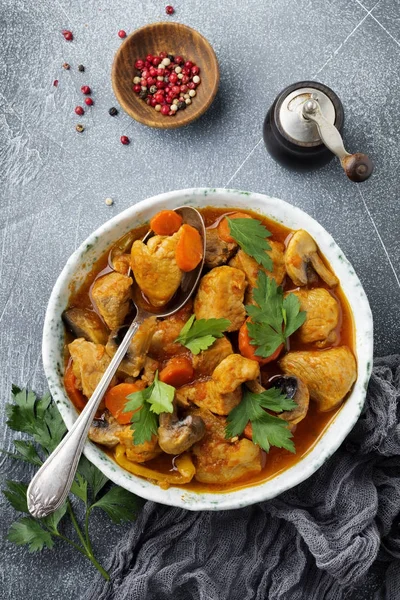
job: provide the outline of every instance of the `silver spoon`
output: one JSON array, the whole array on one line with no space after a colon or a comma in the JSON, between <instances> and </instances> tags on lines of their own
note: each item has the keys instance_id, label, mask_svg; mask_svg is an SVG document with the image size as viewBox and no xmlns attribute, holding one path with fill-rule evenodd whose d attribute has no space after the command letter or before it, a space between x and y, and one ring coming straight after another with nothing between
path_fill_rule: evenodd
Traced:
<instances>
[{"instance_id":1,"label":"silver spoon","mask_svg":"<svg viewBox=\"0 0 400 600\"><path fill-rule=\"evenodd\" d=\"M29 512L36 518L43 518L54 512L63 504L67 497L74 479L78 463L87 437L88 431L100 403L120 363L124 357L132 339L144 319L155 314L142 308L138 302L134 302L137 313L114 356L87 404L67 434L57 447L44 463L31 481L27 491L27 499ZM205 229L203 220L199 212L191 207L181 207L174 210L183 217L183 222L195 227L200 233L203 243L203 260L193 271L183 274L180 288L166 311L156 315L160 317L167 317L178 311L187 301L193 293L199 280L204 263L205 249ZM143 240L145 242L154 234L150 230Z\"/></svg>"}]
</instances>

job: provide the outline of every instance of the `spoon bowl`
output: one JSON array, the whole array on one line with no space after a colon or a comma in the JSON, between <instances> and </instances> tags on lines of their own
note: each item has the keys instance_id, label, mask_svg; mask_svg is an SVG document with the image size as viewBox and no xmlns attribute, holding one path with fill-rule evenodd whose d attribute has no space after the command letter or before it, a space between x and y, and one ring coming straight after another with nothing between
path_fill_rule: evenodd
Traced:
<instances>
[{"instance_id":1,"label":"spoon bowl","mask_svg":"<svg viewBox=\"0 0 400 600\"><path fill-rule=\"evenodd\" d=\"M87 436L89 428L97 411L99 405L128 349L130 342L144 319L152 314L149 310L143 308L141 302L133 302L138 311L121 342L119 347L83 410L68 433L54 451L43 464L32 480L27 491L27 500L29 512L36 518L44 518L57 510L65 501L74 479L77 467ZM191 207L180 207L175 210L183 217L183 222L194 227L199 231L203 244L202 260L194 270L184 274L179 291L161 313L157 313L159 317L166 317L173 314L183 307L194 291L200 278L205 256L205 229L203 220L199 212ZM150 230L142 240L147 241L154 233Z\"/></svg>"}]
</instances>

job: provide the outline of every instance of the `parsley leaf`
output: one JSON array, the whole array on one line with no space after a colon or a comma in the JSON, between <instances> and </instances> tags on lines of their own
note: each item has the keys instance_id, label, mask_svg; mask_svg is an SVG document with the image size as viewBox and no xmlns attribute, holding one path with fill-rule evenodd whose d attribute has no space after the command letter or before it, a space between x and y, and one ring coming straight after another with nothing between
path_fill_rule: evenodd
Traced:
<instances>
[{"instance_id":1,"label":"parsley leaf","mask_svg":"<svg viewBox=\"0 0 400 600\"><path fill-rule=\"evenodd\" d=\"M84 455L82 455L78 467L78 471L77 475L80 475L87 484L90 489L94 500L97 496L109 480L104 474L91 463L89 461Z\"/></svg>"},{"instance_id":2,"label":"parsley leaf","mask_svg":"<svg viewBox=\"0 0 400 600\"><path fill-rule=\"evenodd\" d=\"M223 332L226 331L230 324L230 321L226 319L215 319L217 318L194 320L196 319L195 315L192 315L183 327L175 341L180 343L186 347L195 355L208 348L214 343L217 338L223 338Z\"/></svg>"},{"instance_id":3,"label":"parsley leaf","mask_svg":"<svg viewBox=\"0 0 400 600\"><path fill-rule=\"evenodd\" d=\"M8 417L7 425L14 430L23 432L31 435L38 444L49 454L56 448L66 432L66 427L56 406L53 402L49 394L47 394L39 400L32 391L22 390L14 385L12 392L14 403L6 405L6 413Z\"/></svg>"},{"instance_id":4,"label":"parsley leaf","mask_svg":"<svg viewBox=\"0 0 400 600\"><path fill-rule=\"evenodd\" d=\"M131 419L132 424L131 428L134 432L134 437L133 442L135 446L151 440L153 434L157 434L158 424L157 415L163 412L173 413L173 401L175 392L175 388L159 380L157 371L156 370L154 382L147 388L127 396L128 401L124 407L123 412L135 411Z\"/></svg>"},{"instance_id":5,"label":"parsley leaf","mask_svg":"<svg viewBox=\"0 0 400 600\"><path fill-rule=\"evenodd\" d=\"M226 216L231 235L239 245L243 251L255 259L260 264L270 272L273 268L273 263L271 258L266 252L272 249L266 238L272 235L258 219L231 219Z\"/></svg>"},{"instance_id":6,"label":"parsley leaf","mask_svg":"<svg viewBox=\"0 0 400 600\"><path fill-rule=\"evenodd\" d=\"M279 389L275 388L271 388L259 394L255 394L245 389L243 397L239 405L234 408L229 414L227 418L228 424L226 428L225 435L228 439L242 434L249 420L252 426L252 438L254 443L258 445L264 450L268 452L271 446L275 446L289 450L291 452L295 452L295 448L292 440L292 434L286 421L277 417L271 415L264 410L264 408L277 412L281 412L285 410L291 410L297 406L295 402L281 393Z\"/></svg>"},{"instance_id":7,"label":"parsley leaf","mask_svg":"<svg viewBox=\"0 0 400 600\"><path fill-rule=\"evenodd\" d=\"M3 491L4 495L15 510L29 514L27 503L27 499L26 494L28 486L26 484L19 482L7 480L6 483L8 489Z\"/></svg>"},{"instance_id":8,"label":"parsley leaf","mask_svg":"<svg viewBox=\"0 0 400 600\"><path fill-rule=\"evenodd\" d=\"M306 311L300 311L300 300L293 294L289 294L284 298L282 287L277 285L275 280L267 276L264 272L260 271L257 278L256 286L253 291L253 298L256 305L246 305L246 311L251 320L247 325L251 345L257 346L255 355L265 358L271 356L281 344L286 345L288 337L294 333L304 322L306 318Z\"/></svg>"},{"instance_id":9,"label":"parsley leaf","mask_svg":"<svg viewBox=\"0 0 400 600\"><path fill-rule=\"evenodd\" d=\"M136 497L125 489L118 487L113 487L95 503L91 506L91 510L96 507L100 508L106 512L114 524L118 524L127 521L133 521L136 517L141 504Z\"/></svg>"},{"instance_id":10,"label":"parsley leaf","mask_svg":"<svg viewBox=\"0 0 400 600\"><path fill-rule=\"evenodd\" d=\"M40 522L31 517L24 517L11 525L7 537L8 540L18 545L28 545L30 553L40 551L45 547L50 549L53 548L54 544L51 534L41 526Z\"/></svg>"},{"instance_id":11,"label":"parsley leaf","mask_svg":"<svg viewBox=\"0 0 400 600\"><path fill-rule=\"evenodd\" d=\"M153 434L157 434L158 424L158 420L156 415L153 411L152 413L150 405L145 401L140 410L137 411L132 417L132 423L131 428L134 432L134 437L133 441L134 445L139 445L151 440Z\"/></svg>"},{"instance_id":12,"label":"parsley leaf","mask_svg":"<svg viewBox=\"0 0 400 600\"><path fill-rule=\"evenodd\" d=\"M30 552L40 551L44 548L53 549L55 538L61 538L90 560L107 581L110 577L94 556L89 536L88 521L91 509L99 504L110 516L115 523L124 520L133 520L138 510L138 501L134 495L119 487L114 487L100 499L96 501L98 495L108 481L106 477L82 455L71 492L84 502L86 510L84 528L81 529L69 499L58 509L47 517L39 520L29 516L23 517L11 525L6 539L18 545L27 545ZM66 432L66 428L56 406L48 395L40 399L32 392L12 386L13 403L7 406L8 424L12 429L28 434L35 441L21 440L14 440L15 453L0 451L14 458L38 466L42 464L41 457L50 453L58 444ZM3 494L16 511L28 513L26 491L28 486L23 482L9 481ZM61 520L67 514L76 532L77 539L73 541L58 531L58 526ZM156 415L150 412L151 405L148 403L149 414L156 420Z\"/></svg>"}]
</instances>

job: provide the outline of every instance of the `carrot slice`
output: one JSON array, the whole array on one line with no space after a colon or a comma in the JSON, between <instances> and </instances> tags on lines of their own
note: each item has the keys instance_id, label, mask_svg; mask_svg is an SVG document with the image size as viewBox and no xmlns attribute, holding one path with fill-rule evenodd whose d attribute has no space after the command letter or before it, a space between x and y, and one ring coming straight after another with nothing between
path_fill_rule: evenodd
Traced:
<instances>
[{"instance_id":1,"label":"carrot slice","mask_svg":"<svg viewBox=\"0 0 400 600\"><path fill-rule=\"evenodd\" d=\"M182 223L182 217L176 212L172 210L163 210L156 214L150 221L150 228L158 235L171 235L178 231Z\"/></svg>"},{"instance_id":2,"label":"carrot slice","mask_svg":"<svg viewBox=\"0 0 400 600\"><path fill-rule=\"evenodd\" d=\"M241 355L249 359L257 361L260 365L264 365L272 361L277 359L283 348L283 344L281 344L271 356L264 358L256 355L255 352L257 347L251 344L249 335L247 327L247 322L251 319L247 319L240 329L238 338L239 348Z\"/></svg>"},{"instance_id":3,"label":"carrot slice","mask_svg":"<svg viewBox=\"0 0 400 600\"><path fill-rule=\"evenodd\" d=\"M180 387L192 381L194 376L194 370L191 362L188 358L176 356L170 359L164 369L160 373L159 380L176 388Z\"/></svg>"},{"instance_id":4,"label":"carrot slice","mask_svg":"<svg viewBox=\"0 0 400 600\"><path fill-rule=\"evenodd\" d=\"M225 216L220 222L217 228L219 237L225 242L230 243L235 242L235 239L231 235L228 221ZM234 219L253 218L249 215L241 212L237 212L226 216L230 219Z\"/></svg>"},{"instance_id":5,"label":"carrot slice","mask_svg":"<svg viewBox=\"0 0 400 600\"><path fill-rule=\"evenodd\" d=\"M243 432L244 437L248 438L251 442L252 440L252 433L253 435L252 427L252 423L249 421L246 426Z\"/></svg>"},{"instance_id":6,"label":"carrot slice","mask_svg":"<svg viewBox=\"0 0 400 600\"><path fill-rule=\"evenodd\" d=\"M185 224L181 226L181 235L176 247L175 254L175 258L178 266L182 271L187 272L191 271L196 268L203 258L203 243L199 232L192 226Z\"/></svg>"},{"instance_id":7,"label":"carrot slice","mask_svg":"<svg viewBox=\"0 0 400 600\"><path fill-rule=\"evenodd\" d=\"M77 389L76 384L76 378L73 372L72 367L72 362L71 359L67 366L64 376L64 386L68 396L73 403L76 408L81 412L86 405L87 399L80 390Z\"/></svg>"},{"instance_id":8,"label":"carrot slice","mask_svg":"<svg viewBox=\"0 0 400 600\"><path fill-rule=\"evenodd\" d=\"M128 401L126 396L140 390L140 387L134 383L121 383L109 389L105 396L105 403L106 407L117 420L122 425L130 423L133 411L123 412L124 407Z\"/></svg>"}]
</instances>

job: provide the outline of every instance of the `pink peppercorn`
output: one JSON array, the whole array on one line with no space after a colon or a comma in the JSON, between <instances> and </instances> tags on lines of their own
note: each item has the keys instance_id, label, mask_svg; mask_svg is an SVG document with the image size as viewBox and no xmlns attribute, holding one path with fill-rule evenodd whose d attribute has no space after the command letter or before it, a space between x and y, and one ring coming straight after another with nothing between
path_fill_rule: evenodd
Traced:
<instances>
[{"instance_id":1,"label":"pink peppercorn","mask_svg":"<svg viewBox=\"0 0 400 600\"><path fill-rule=\"evenodd\" d=\"M196 65L191 68L191 71L193 75L198 75L200 72L200 68Z\"/></svg>"},{"instance_id":2,"label":"pink peppercorn","mask_svg":"<svg viewBox=\"0 0 400 600\"><path fill-rule=\"evenodd\" d=\"M144 66L144 61L140 59L136 60L136 61L134 65L136 69L141 70Z\"/></svg>"},{"instance_id":3,"label":"pink peppercorn","mask_svg":"<svg viewBox=\"0 0 400 600\"><path fill-rule=\"evenodd\" d=\"M168 105L166 104L161 107L161 113L164 115L168 115L170 111L170 109Z\"/></svg>"},{"instance_id":4,"label":"pink peppercorn","mask_svg":"<svg viewBox=\"0 0 400 600\"><path fill-rule=\"evenodd\" d=\"M180 86L180 90L182 93L186 93L188 90L189 89L187 85L182 85Z\"/></svg>"},{"instance_id":5,"label":"pink peppercorn","mask_svg":"<svg viewBox=\"0 0 400 600\"><path fill-rule=\"evenodd\" d=\"M157 56L153 58L152 63L154 67L156 67L160 64L162 59L160 59L162 58Z\"/></svg>"},{"instance_id":6,"label":"pink peppercorn","mask_svg":"<svg viewBox=\"0 0 400 600\"><path fill-rule=\"evenodd\" d=\"M151 63L154 57L152 54L150 54L146 56L146 62L147 62Z\"/></svg>"},{"instance_id":7,"label":"pink peppercorn","mask_svg":"<svg viewBox=\"0 0 400 600\"><path fill-rule=\"evenodd\" d=\"M127 34L126 33L124 30L119 30L118 32L118 36L122 39L126 37Z\"/></svg>"},{"instance_id":8,"label":"pink peppercorn","mask_svg":"<svg viewBox=\"0 0 400 600\"><path fill-rule=\"evenodd\" d=\"M71 31L69 30L63 30L62 33L66 41L72 41L73 39L73 35Z\"/></svg>"},{"instance_id":9,"label":"pink peppercorn","mask_svg":"<svg viewBox=\"0 0 400 600\"><path fill-rule=\"evenodd\" d=\"M84 114L84 110L83 107L79 106L77 106L74 110L77 115L82 116Z\"/></svg>"},{"instance_id":10,"label":"pink peppercorn","mask_svg":"<svg viewBox=\"0 0 400 600\"><path fill-rule=\"evenodd\" d=\"M191 69L194 65L195 64L191 61L186 61L184 66L187 68Z\"/></svg>"},{"instance_id":11,"label":"pink peppercorn","mask_svg":"<svg viewBox=\"0 0 400 600\"><path fill-rule=\"evenodd\" d=\"M81 87L81 92L85 95L90 95L91 91L90 87L86 85Z\"/></svg>"},{"instance_id":12,"label":"pink peppercorn","mask_svg":"<svg viewBox=\"0 0 400 600\"><path fill-rule=\"evenodd\" d=\"M175 64L180 65L184 63L184 58L183 60L182 56L178 55L179 56L175 56L174 61Z\"/></svg>"},{"instance_id":13,"label":"pink peppercorn","mask_svg":"<svg viewBox=\"0 0 400 600\"><path fill-rule=\"evenodd\" d=\"M169 76L169 81L172 83L176 83L178 81L178 77L176 73L171 73Z\"/></svg>"},{"instance_id":14,"label":"pink peppercorn","mask_svg":"<svg viewBox=\"0 0 400 600\"><path fill-rule=\"evenodd\" d=\"M136 84L133 86L133 90L135 93L139 93L141 90L141 86L140 84Z\"/></svg>"},{"instance_id":15,"label":"pink peppercorn","mask_svg":"<svg viewBox=\"0 0 400 600\"><path fill-rule=\"evenodd\" d=\"M165 10L166 14L171 15L175 12L173 6L171 5L167 5L165 8Z\"/></svg>"},{"instance_id":16,"label":"pink peppercorn","mask_svg":"<svg viewBox=\"0 0 400 600\"><path fill-rule=\"evenodd\" d=\"M89 97L88 98L84 98L86 99L84 100L86 105L88 106L92 106L94 103L93 99Z\"/></svg>"},{"instance_id":17,"label":"pink peppercorn","mask_svg":"<svg viewBox=\"0 0 400 600\"><path fill-rule=\"evenodd\" d=\"M124 135L120 137L120 140L123 145L128 145L130 142L129 138L126 136Z\"/></svg>"},{"instance_id":18,"label":"pink peppercorn","mask_svg":"<svg viewBox=\"0 0 400 600\"><path fill-rule=\"evenodd\" d=\"M53 81L53 85L54 87L58 87L58 85L59 81L57 79Z\"/></svg>"},{"instance_id":19,"label":"pink peppercorn","mask_svg":"<svg viewBox=\"0 0 400 600\"><path fill-rule=\"evenodd\" d=\"M164 52L160 52L159 55L160 58L163 59L167 57L167 53L163 51Z\"/></svg>"},{"instance_id":20,"label":"pink peppercorn","mask_svg":"<svg viewBox=\"0 0 400 600\"><path fill-rule=\"evenodd\" d=\"M196 88L196 84L192 81L189 81L187 85L188 89L194 89Z\"/></svg>"}]
</instances>

